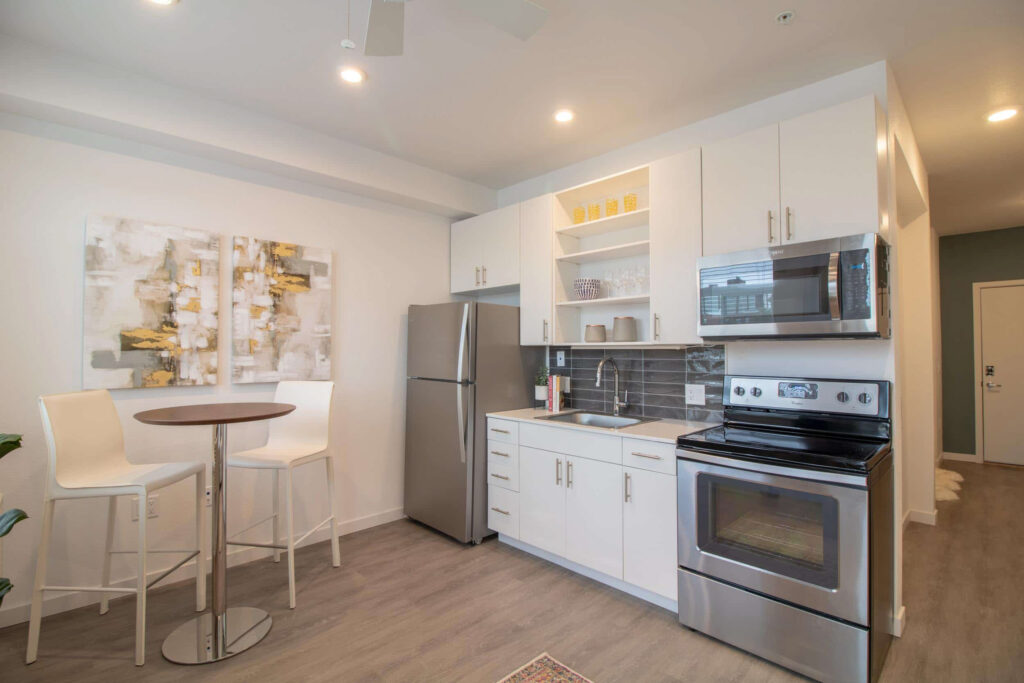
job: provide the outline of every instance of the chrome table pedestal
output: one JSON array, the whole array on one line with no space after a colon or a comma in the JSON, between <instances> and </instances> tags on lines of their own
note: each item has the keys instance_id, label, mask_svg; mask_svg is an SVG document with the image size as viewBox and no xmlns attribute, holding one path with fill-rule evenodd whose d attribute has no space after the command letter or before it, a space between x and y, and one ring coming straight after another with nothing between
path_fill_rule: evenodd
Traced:
<instances>
[{"instance_id":1,"label":"chrome table pedestal","mask_svg":"<svg viewBox=\"0 0 1024 683\"><path fill-rule=\"evenodd\" d=\"M179 626L164 640L161 653L169 661L180 664L202 664L216 662L243 652L261 641L271 629L272 619L266 611L251 607L227 607L226 581L227 557L227 512L226 489L227 459L227 424L268 419L288 414L296 408L292 404L269 403L227 403L176 407L143 412L135 415L141 422L164 426L213 425L212 506L212 572L211 609ZM205 572L205 562L198 562L197 570Z\"/></svg>"}]
</instances>

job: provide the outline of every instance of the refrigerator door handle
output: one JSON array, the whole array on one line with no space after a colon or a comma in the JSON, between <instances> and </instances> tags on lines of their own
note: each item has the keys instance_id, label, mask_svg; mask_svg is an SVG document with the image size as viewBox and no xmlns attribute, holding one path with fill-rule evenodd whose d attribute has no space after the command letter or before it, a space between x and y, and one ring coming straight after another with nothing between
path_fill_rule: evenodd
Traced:
<instances>
[{"instance_id":1,"label":"refrigerator door handle","mask_svg":"<svg viewBox=\"0 0 1024 683\"><path fill-rule=\"evenodd\" d=\"M458 354L458 363L457 374L458 382L456 386L456 407L459 449L461 463L465 464L467 460L466 435L466 421L463 409L463 365L468 328L469 304L464 304Z\"/></svg>"}]
</instances>

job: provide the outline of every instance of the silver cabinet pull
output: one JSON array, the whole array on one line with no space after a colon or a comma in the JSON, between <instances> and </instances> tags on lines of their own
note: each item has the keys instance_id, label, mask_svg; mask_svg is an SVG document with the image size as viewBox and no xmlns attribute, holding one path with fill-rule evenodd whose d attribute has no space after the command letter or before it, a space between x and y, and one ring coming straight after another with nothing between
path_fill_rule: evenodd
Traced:
<instances>
[{"instance_id":1,"label":"silver cabinet pull","mask_svg":"<svg viewBox=\"0 0 1024 683\"><path fill-rule=\"evenodd\" d=\"M660 331L660 315L654 313L654 339L656 340L660 339L661 332Z\"/></svg>"},{"instance_id":2,"label":"silver cabinet pull","mask_svg":"<svg viewBox=\"0 0 1024 683\"><path fill-rule=\"evenodd\" d=\"M786 240L793 240L793 235L791 225L792 213L791 209L788 205L785 210L786 214Z\"/></svg>"},{"instance_id":3,"label":"silver cabinet pull","mask_svg":"<svg viewBox=\"0 0 1024 683\"><path fill-rule=\"evenodd\" d=\"M489 452L492 453L490 454L506 457L510 457L510 454L493 450Z\"/></svg>"},{"instance_id":4,"label":"silver cabinet pull","mask_svg":"<svg viewBox=\"0 0 1024 683\"><path fill-rule=\"evenodd\" d=\"M624 502L628 503L632 500L631 485L631 477L629 473L624 473Z\"/></svg>"},{"instance_id":5,"label":"silver cabinet pull","mask_svg":"<svg viewBox=\"0 0 1024 683\"><path fill-rule=\"evenodd\" d=\"M566 463L566 487L571 488L573 483L572 476L572 462L567 460Z\"/></svg>"},{"instance_id":6,"label":"silver cabinet pull","mask_svg":"<svg viewBox=\"0 0 1024 683\"><path fill-rule=\"evenodd\" d=\"M486 266L482 266L481 268L482 274L482 281L483 285L487 285L487 270Z\"/></svg>"},{"instance_id":7,"label":"silver cabinet pull","mask_svg":"<svg viewBox=\"0 0 1024 683\"><path fill-rule=\"evenodd\" d=\"M509 434L511 433L507 430L496 428L491 428L491 431L503 434Z\"/></svg>"},{"instance_id":8,"label":"silver cabinet pull","mask_svg":"<svg viewBox=\"0 0 1024 683\"><path fill-rule=\"evenodd\" d=\"M562 482L561 470L562 460L556 458L556 485L560 486Z\"/></svg>"},{"instance_id":9,"label":"silver cabinet pull","mask_svg":"<svg viewBox=\"0 0 1024 683\"><path fill-rule=\"evenodd\" d=\"M475 286L480 286L480 267L478 266L476 267L475 268Z\"/></svg>"},{"instance_id":10,"label":"silver cabinet pull","mask_svg":"<svg viewBox=\"0 0 1024 683\"><path fill-rule=\"evenodd\" d=\"M986 385L987 388L990 389L1002 388L1002 384L995 383L991 382L987 382Z\"/></svg>"},{"instance_id":11,"label":"silver cabinet pull","mask_svg":"<svg viewBox=\"0 0 1024 683\"><path fill-rule=\"evenodd\" d=\"M490 509L501 514L508 516L510 515L510 511L503 510L497 507L491 507Z\"/></svg>"},{"instance_id":12,"label":"silver cabinet pull","mask_svg":"<svg viewBox=\"0 0 1024 683\"><path fill-rule=\"evenodd\" d=\"M632 452L631 455L644 458L656 460L663 460L662 456L640 452Z\"/></svg>"},{"instance_id":13,"label":"silver cabinet pull","mask_svg":"<svg viewBox=\"0 0 1024 683\"><path fill-rule=\"evenodd\" d=\"M773 224L774 219L772 210L769 209L767 213L768 213L768 220L769 244L774 243Z\"/></svg>"},{"instance_id":14,"label":"silver cabinet pull","mask_svg":"<svg viewBox=\"0 0 1024 683\"><path fill-rule=\"evenodd\" d=\"M510 479L508 476L492 473L491 476L502 480L509 481Z\"/></svg>"},{"instance_id":15,"label":"silver cabinet pull","mask_svg":"<svg viewBox=\"0 0 1024 683\"><path fill-rule=\"evenodd\" d=\"M547 342L549 339L549 321L545 319L543 322L543 341Z\"/></svg>"}]
</instances>

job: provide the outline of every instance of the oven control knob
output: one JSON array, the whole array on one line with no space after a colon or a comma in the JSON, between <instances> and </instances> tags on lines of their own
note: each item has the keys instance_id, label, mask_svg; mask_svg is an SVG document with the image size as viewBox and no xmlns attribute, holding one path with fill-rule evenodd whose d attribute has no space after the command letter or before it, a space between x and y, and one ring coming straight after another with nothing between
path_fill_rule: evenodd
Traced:
<instances>
[{"instance_id":1,"label":"oven control knob","mask_svg":"<svg viewBox=\"0 0 1024 683\"><path fill-rule=\"evenodd\" d=\"M865 392L866 393L861 393L858 397L859 402L866 405L871 403L872 398L869 394Z\"/></svg>"},{"instance_id":2,"label":"oven control knob","mask_svg":"<svg viewBox=\"0 0 1024 683\"><path fill-rule=\"evenodd\" d=\"M755 387L751 389L751 395L754 397L759 397L762 395L762 391L759 387Z\"/></svg>"},{"instance_id":3,"label":"oven control knob","mask_svg":"<svg viewBox=\"0 0 1024 683\"><path fill-rule=\"evenodd\" d=\"M841 403L845 403L850 399L849 394L842 391L837 394L836 399Z\"/></svg>"},{"instance_id":4,"label":"oven control knob","mask_svg":"<svg viewBox=\"0 0 1024 683\"><path fill-rule=\"evenodd\" d=\"M734 390L734 393L738 396L742 396L746 393L745 389L741 386L736 386Z\"/></svg>"}]
</instances>

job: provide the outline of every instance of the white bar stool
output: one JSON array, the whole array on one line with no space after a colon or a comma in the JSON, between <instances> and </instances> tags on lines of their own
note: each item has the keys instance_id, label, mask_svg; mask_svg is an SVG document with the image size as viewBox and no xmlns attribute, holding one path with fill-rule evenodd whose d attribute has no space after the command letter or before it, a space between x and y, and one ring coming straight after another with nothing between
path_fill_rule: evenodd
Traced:
<instances>
[{"instance_id":1,"label":"white bar stool","mask_svg":"<svg viewBox=\"0 0 1024 683\"><path fill-rule=\"evenodd\" d=\"M135 665L143 666L145 657L145 629L146 591L190 560L196 559L196 611L205 609L205 558L203 554L203 511L205 495L205 463L132 464L126 457L121 426L112 398L107 390L97 390L39 397L40 412L48 446L47 487L44 496L44 509L32 601L26 662L30 664L37 659L43 591L86 591L103 593L99 614L107 614L109 594L136 593ZM55 500L109 497L109 506L101 586L65 586L45 584ZM196 548L188 550L146 550L146 500L150 492L195 475L196 515ZM138 522L138 546L136 550L118 551L112 549L117 496L136 495L141 507ZM112 554L133 553L137 555L136 588L110 587L110 561ZM147 583L146 553L187 553L186 557Z\"/></svg>"},{"instance_id":2,"label":"white bar stool","mask_svg":"<svg viewBox=\"0 0 1024 683\"><path fill-rule=\"evenodd\" d=\"M230 455L228 459L228 467L252 469L269 469L273 471L273 514L238 532L235 536L273 519L273 544L229 541L231 545L274 549L274 562L280 562L280 550L287 550L289 587L289 605L293 610L296 605L294 547L329 522L331 530L332 566L340 567L340 555L334 499L334 475L333 460L328 451L329 420L334 383L329 381L280 381L275 392L274 402L294 404L296 408L292 413L269 422L268 441L264 446ZM299 538L295 539L293 525L293 468L319 460L325 461L326 469L329 516ZM285 524L287 532L287 543L281 544L279 523L280 519L279 474L283 470L286 476L285 493L286 497Z\"/></svg>"}]
</instances>

